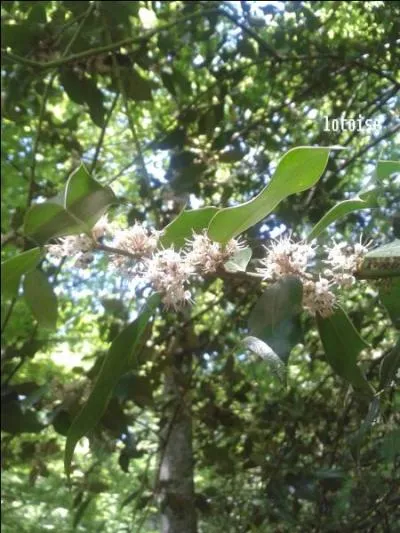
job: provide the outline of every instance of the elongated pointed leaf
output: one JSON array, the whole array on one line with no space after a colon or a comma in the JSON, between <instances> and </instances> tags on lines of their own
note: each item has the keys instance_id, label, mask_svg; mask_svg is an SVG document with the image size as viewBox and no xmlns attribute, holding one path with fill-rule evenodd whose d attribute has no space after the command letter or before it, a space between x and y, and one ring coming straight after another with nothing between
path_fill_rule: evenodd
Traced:
<instances>
[{"instance_id":1,"label":"elongated pointed leaf","mask_svg":"<svg viewBox=\"0 0 400 533\"><path fill-rule=\"evenodd\" d=\"M158 304L158 298L152 297L145 308L134 322L121 332L113 342L98 374L89 398L73 422L68 432L65 450L64 461L65 470L68 476L75 447L78 441L95 427L106 409L110 396L120 377L128 368L130 363L135 356L142 343L156 305Z\"/></svg>"},{"instance_id":2,"label":"elongated pointed leaf","mask_svg":"<svg viewBox=\"0 0 400 533\"><path fill-rule=\"evenodd\" d=\"M378 189L375 189L361 194L356 198L346 200L339 203L328 211L314 227L306 239L309 241L319 236L330 224L352 212L363 209L378 207L377 197Z\"/></svg>"},{"instance_id":3,"label":"elongated pointed leaf","mask_svg":"<svg viewBox=\"0 0 400 533\"><path fill-rule=\"evenodd\" d=\"M249 326L250 334L266 342L281 359L286 362L293 347L302 340L302 332L299 321L299 314L301 310L302 296L303 290L301 281L295 277L287 277L282 279L278 282L268 287L258 301L252 311L249 318Z\"/></svg>"},{"instance_id":4,"label":"elongated pointed leaf","mask_svg":"<svg viewBox=\"0 0 400 533\"><path fill-rule=\"evenodd\" d=\"M377 164L377 170L376 168L377 177L381 179L385 178L394 174L400 174L400 161L383 160L379 160Z\"/></svg>"},{"instance_id":5,"label":"elongated pointed leaf","mask_svg":"<svg viewBox=\"0 0 400 533\"><path fill-rule=\"evenodd\" d=\"M285 379L286 372L286 368L284 363L278 355L272 350L270 346L261 340L253 336L249 336L244 338L242 342L249 350L258 356L262 358L267 362L269 367L274 374L282 381Z\"/></svg>"},{"instance_id":6,"label":"elongated pointed leaf","mask_svg":"<svg viewBox=\"0 0 400 533\"><path fill-rule=\"evenodd\" d=\"M351 454L352 454L354 459L358 462L361 448L373 424L379 416L380 410L380 405L379 398L374 398L369 405L367 414L360 427L351 437L349 440Z\"/></svg>"},{"instance_id":7,"label":"elongated pointed leaf","mask_svg":"<svg viewBox=\"0 0 400 533\"><path fill-rule=\"evenodd\" d=\"M86 232L90 230L111 204L116 201L115 195L109 187L104 187L92 179L85 167L82 165L71 174L71 175L60 198L32 206L26 214L24 224L24 231L26 235L39 244L43 244L51 238L71 234Z\"/></svg>"},{"instance_id":8,"label":"elongated pointed leaf","mask_svg":"<svg viewBox=\"0 0 400 533\"><path fill-rule=\"evenodd\" d=\"M332 315L326 318L317 315L317 324L321 340L324 348L327 361L336 373L351 384L355 389L367 394L369 396L373 395L373 390L365 378L361 370L357 364L357 359L360 352L369 345L362 339L342 307L338 307Z\"/></svg>"},{"instance_id":9,"label":"elongated pointed leaf","mask_svg":"<svg viewBox=\"0 0 400 533\"><path fill-rule=\"evenodd\" d=\"M400 239L395 239L393 242L383 245L371 251L366 254L366 259L376 259L396 258L396 259L400 258Z\"/></svg>"},{"instance_id":10,"label":"elongated pointed leaf","mask_svg":"<svg viewBox=\"0 0 400 533\"><path fill-rule=\"evenodd\" d=\"M386 355L381 364L380 369L380 389L387 387L395 378L400 367L400 337L399 337L396 344L390 352Z\"/></svg>"},{"instance_id":11,"label":"elongated pointed leaf","mask_svg":"<svg viewBox=\"0 0 400 533\"><path fill-rule=\"evenodd\" d=\"M260 194L250 201L240 205L223 209L216 214L210 223L208 232L211 239L223 243L245 231L265 218L284 199L293 194L301 192L315 185L325 170L331 148L315 147L300 147L293 149L286 153L280 161L268 186L263 189Z\"/></svg>"},{"instance_id":12,"label":"elongated pointed leaf","mask_svg":"<svg viewBox=\"0 0 400 533\"><path fill-rule=\"evenodd\" d=\"M400 273L399 277L388 280L379 290L380 299L382 303L386 309L395 327L400 330Z\"/></svg>"},{"instance_id":13,"label":"elongated pointed leaf","mask_svg":"<svg viewBox=\"0 0 400 533\"><path fill-rule=\"evenodd\" d=\"M40 326L50 329L55 329L57 320L57 298L50 283L44 273L38 270L33 270L25 275L23 286L24 296L32 312Z\"/></svg>"},{"instance_id":14,"label":"elongated pointed leaf","mask_svg":"<svg viewBox=\"0 0 400 533\"><path fill-rule=\"evenodd\" d=\"M24 233L35 242L39 244L44 244L51 238L69 234L75 234L83 231L82 224L78 224L61 205L50 202L34 205L27 211L24 222Z\"/></svg>"},{"instance_id":15,"label":"elongated pointed leaf","mask_svg":"<svg viewBox=\"0 0 400 533\"><path fill-rule=\"evenodd\" d=\"M170 224L165 227L159 243L165 247L173 246L177 248L182 248L185 244L186 239L188 239L192 237L193 232L198 233L207 228L210 221L214 215L218 212L218 208L214 207L207 207L194 210L183 210Z\"/></svg>"},{"instance_id":16,"label":"elongated pointed leaf","mask_svg":"<svg viewBox=\"0 0 400 533\"><path fill-rule=\"evenodd\" d=\"M43 255L43 251L39 248L34 248L29 250L7 260L1 264L1 290L4 297L14 298L17 295L20 282L22 276L36 267Z\"/></svg>"}]
</instances>

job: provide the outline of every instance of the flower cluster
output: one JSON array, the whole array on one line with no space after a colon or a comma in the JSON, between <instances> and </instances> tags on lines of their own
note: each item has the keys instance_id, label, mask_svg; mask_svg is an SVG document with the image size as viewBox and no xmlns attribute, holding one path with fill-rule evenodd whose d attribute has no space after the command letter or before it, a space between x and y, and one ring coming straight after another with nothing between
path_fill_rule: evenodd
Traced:
<instances>
[{"instance_id":1,"label":"flower cluster","mask_svg":"<svg viewBox=\"0 0 400 533\"><path fill-rule=\"evenodd\" d=\"M48 246L48 252L55 257L74 256L76 266L84 267L93 260L93 251L98 248L111 253L111 262L118 271L131 275L151 285L154 290L159 293L165 305L176 310L191 301L190 283L194 277L216 273L233 256L245 247L244 243L232 238L225 246L210 240L206 232L194 234L183 249L179 252L171 248L164 249L160 243L161 232L154 231L137 222L131 228L115 231L104 217L98 221L90 233L62 238L55 244ZM313 315L318 314L326 318L333 313L336 305L336 297L332 289L351 286L355 281L354 273L359 269L368 247L357 242L353 247L340 243L325 249L326 253L325 265L317 280L310 272L310 266L314 266L316 256L315 245L304 242L296 242L290 236L274 241L269 247L265 247L266 253L257 270L259 276L268 281L276 281L285 276L297 276L303 283L303 307ZM101 237L114 234L110 246L102 244Z\"/></svg>"},{"instance_id":2,"label":"flower cluster","mask_svg":"<svg viewBox=\"0 0 400 533\"><path fill-rule=\"evenodd\" d=\"M266 248L266 256L261 261L261 267L257 269L264 279L274 281L284 276L292 275L300 278L303 284L303 307L313 315L317 313L324 317L331 315L334 311L336 303L336 295L330 290L334 287L350 287L355 281L354 273L360 266L368 247L358 243L353 247L349 246L345 243L335 244L332 248L326 247L327 259L323 262L329 267L324 269L316 282L308 270L311 262L315 257L315 249L313 245L303 242L293 242L290 236L276 241Z\"/></svg>"},{"instance_id":3,"label":"flower cluster","mask_svg":"<svg viewBox=\"0 0 400 533\"><path fill-rule=\"evenodd\" d=\"M213 273L225 262L236 253L244 247L243 243L235 239L231 239L225 246L222 246L218 243L211 241L205 233L199 234L195 234L190 242L188 242L189 250L186 255L186 261L191 265L197 269L203 274Z\"/></svg>"},{"instance_id":4,"label":"flower cluster","mask_svg":"<svg viewBox=\"0 0 400 533\"><path fill-rule=\"evenodd\" d=\"M181 254L170 248L161 250L153 254L151 258L145 261L144 277L153 287L158 292L162 295L162 299L165 305L170 308L178 309L191 298L191 293L186 287L190 277L195 271L188 261L185 261Z\"/></svg>"},{"instance_id":5,"label":"flower cluster","mask_svg":"<svg viewBox=\"0 0 400 533\"><path fill-rule=\"evenodd\" d=\"M261 260L262 267L257 269L264 279L271 280L276 280L284 276L291 275L297 276L303 279L310 277L306 271L308 267L309 261L315 257L315 251L313 246L309 244L300 242L293 242L290 236L275 241L269 248L265 247L267 254L265 258Z\"/></svg>"},{"instance_id":6,"label":"flower cluster","mask_svg":"<svg viewBox=\"0 0 400 533\"><path fill-rule=\"evenodd\" d=\"M100 238L104 236L109 230L109 225L106 217L101 217L92 229L91 235L85 234L73 235L57 239L57 243L48 246L47 251L52 257L60 259L64 257L71 257L75 258L75 266L82 268L84 268L93 261L93 254L92 252Z\"/></svg>"},{"instance_id":7,"label":"flower cluster","mask_svg":"<svg viewBox=\"0 0 400 533\"><path fill-rule=\"evenodd\" d=\"M344 287L349 287L354 284L355 280L353 273L358 270L361 265L364 256L368 249L367 245L363 245L360 243L356 243L353 248L345 243L335 243L333 247L325 247L328 254L325 262L328 266L324 273L329 279L333 280L336 285Z\"/></svg>"},{"instance_id":8,"label":"flower cluster","mask_svg":"<svg viewBox=\"0 0 400 533\"><path fill-rule=\"evenodd\" d=\"M163 303L169 308L178 309L191 300L191 294L188 288L191 277L213 273L238 251L243 248L244 244L232 238L225 246L211 241L205 233L195 234L182 251L178 252L171 248L163 249L159 241L161 232L147 229L144 225L136 222L132 227L122 230L116 230L110 246L101 246L100 248L111 253L111 262L118 271L131 275L148 283L161 295ZM76 258L75 266L83 267L87 265L94 249L99 248L99 239L107 233L111 233L110 226L102 219L92 230L91 236L87 235L69 236L48 247L48 252L52 255L58 257L68 256Z\"/></svg>"}]
</instances>

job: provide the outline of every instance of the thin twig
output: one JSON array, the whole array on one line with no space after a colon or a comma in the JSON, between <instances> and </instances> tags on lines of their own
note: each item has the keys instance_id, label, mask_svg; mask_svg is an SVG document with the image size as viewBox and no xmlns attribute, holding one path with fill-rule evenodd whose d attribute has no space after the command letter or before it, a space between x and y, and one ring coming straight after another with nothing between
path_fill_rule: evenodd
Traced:
<instances>
[{"instance_id":1,"label":"thin twig","mask_svg":"<svg viewBox=\"0 0 400 533\"><path fill-rule=\"evenodd\" d=\"M36 134L32 150L32 159L30 173L28 193L27 204L27 208L30 207L33 197L35 185L36 157L40 140L46 107L47 102L52 84L58 73L54 72L51 76L47 84L43 94L40 108L38 125L36 130ZM90 4L77 29L65 49L63 56L66 56L80 33L88 17L94 8L95 4Z\"/></svg>"},{"instance_id":2,"label":"thin twig","mask_svg":"<svg viewBox=\"0 0 400 533\"><path fill-rule=\"evenodd\" d=\"M47 62L43 62L31 60L6 50L2 50L3 59L9 59L15 62L38 69L50 69L62 66L69 63L79 61L94 56L114 51L126 46L136 44L143 44L159 33L182 23L213 13L218 13L218 9L213 7L179 18L169 23L161 25L156 28L149 30L143 35L132 38L126 38L122 40L95 48L87 50ZM93 9L95 2L89 7Z\"/></svg>"},{"instance_id":3,"label":"thin twig","mask_svg":"<svg viewBox=\"0 0 400 533\"><path fill-rule=\"evenodd\" d=\"M119 93L117 93L114 98L105 119L96 147L94 156L91 165L90 169L90 173L93 173L95 169L101 149L104 143L105 133L109 123L118 101L119 97Z\"/></svg>"}]
</instances>

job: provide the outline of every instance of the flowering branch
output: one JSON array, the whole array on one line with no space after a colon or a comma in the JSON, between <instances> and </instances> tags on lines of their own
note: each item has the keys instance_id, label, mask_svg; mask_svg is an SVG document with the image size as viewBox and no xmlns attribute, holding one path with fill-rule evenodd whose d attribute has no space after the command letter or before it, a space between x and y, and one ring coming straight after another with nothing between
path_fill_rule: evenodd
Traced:
<instances>
[{"instance_id":1,"label":"flowering branch","mask_svg":"<svg viewBox=\"0 0 400 533\"><path fill-rule=\"evenodd\" d=\"M265 246L266 256L259 261L260 266L254 271L229 271L225 264L245 248L244 243L233 238L224 245L210 240L206 232L194 234L181 251L160 246L160 236L162 232L153 231L138 223L125 230L115 230L103 216L93 228L91 233L67 237L60 240L58 244L48 246L48 252L55 257L71 256L76 258L75 266L86 267L93 261L93 252L100 251L110 254L113 266L119 271L151 285L155 291L159 293L166 307L178 310L184 307L191 299L190 285L192 281L212 277L263 282L275 282L286 276L296 276L303 284L303 307L312 315L331 316L337 305L337 298L332 289L348 288L358 280L367 279L379 279L400 276L400 270L391 266L385 270L382 265L378 265L379 270L366 269L362 270L363 258L368 250L367 246L357 243L353 246L341 243L325 248L326 260L321 262L325 265L317 274L310 272L310 267L315 265L316 245L305 242L294 242L290 236L275 241L269 246ZM104 244L101 239L107 235L112 239L112 244Z\"/></svg>"}]
</instances>

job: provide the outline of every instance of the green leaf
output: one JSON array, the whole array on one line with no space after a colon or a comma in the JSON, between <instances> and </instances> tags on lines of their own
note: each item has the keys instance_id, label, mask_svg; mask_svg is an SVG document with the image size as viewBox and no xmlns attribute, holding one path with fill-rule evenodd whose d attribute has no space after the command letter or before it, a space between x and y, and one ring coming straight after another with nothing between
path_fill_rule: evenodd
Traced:
<instances>
[{"instance_id":1,"label":"green leaf","mask_svg":"<svg viewBox=\"0 0 400 533\"><path fill-rule=\"evenodd\" d=\"M353 385L354 389L371 396L373 391L357 364L357 359L360 352L369 345L362 339L342 307L338 307L331 316L324 318L317 314L317 325L328 363L338 375Z\"/></svg>"},{"instance_id":2,"label":"green leaf","mask_svg":"<svg viewBox=\"0 0 400 533\"><path fill-rule=\"evenodd\" d=\"M51 238L69 234L79 233L84 231L81 224L77 224L77 221L72 218L60 205L49 201L41 204L33 205L26 213L24 221L24 233L37 244L44 244Z\"/></svg>"},{"instance_id":3,"label":"green leaf","mask_svg":"<svg viewBox=\"0 0 400 533\"><path fill-rule=\"evenodd\" d=\"M302 298L303 290L301 281L295 277L288 276L280 280L276 283L268 287L258 301L252 311L249 318L249 329L251 334L267 343L272 349L283 361L287 361L291 351L294 346L302 340L302 332L299 321L299 314L301 310Z\"/></svg>"},{"instance_id":4,"label":"green leaf","mask_svg":"<svg viewBox=\"0 0 400 533\"><path fill-rule=\"evenodd\" d=\"M383 389L389 385L395 379L397 372L400 367L400 336L396 344L392 350L386 355L382 361L380 368L380 389Z\"/></svg>"},{"instance_id":5,"label":"green leaf","mask_svg":"<svg viewBox=\"0 0 400 533\"><path fill-rule=\"evenodd\" d=\"M125 69L121 71L121 78L127 98L131 99L138 102L141 101L151 101L152 97L151 86L148 80L144 78L134 69Z\"/></svg>"},{"instance_id":6,"label":"green leaf","mask_svg":"<svg viewBox=\"0 0 400 533\"><path fill-rule=\"evenodd\" d=\"M25 433L38 433L43 430L44 426L38 419L37 412L31 409L23 409L21 403L15 400L10 402L3 399L1 403L1 431L9 433L13 435Z\"/></svg>"},{"instance_id":7,"label":"green leaf","mask_svg":"<svg viewBox=\"0 0 400 533\"><path fill-rule=\"evenodd\" d=\"M400 258L400 239L395 239L394 241L385 245L379 247L371 251L366 254L366 259L381 258Z\"/></svg>"},{"instance_id":8,"label":"green leaf","mask_svg":"<svg viewBox=\"0 0 400 533\"><path fill-rule=\"evenodd\" d=\"M369 432L373 424L377 419L379 415L380 411L380 405L379 398L374 398L369 405L367 414L361 425L357 431L351 436L349 440L350 448L351 453L356 461L360 460L359 459L360 451L363 443L365 442L365 438Z\"/></svg>"},{"instance_id":9,"label":"green leaf","mask_svg":"<svg viewBox=\"0 0 400 533\"><path fill-rule=\"evenodd\" d=\"M1 290L4 297L14 298L17 295L20 282L22 276L31 270L33 270L43 256L43 251L39 248L33 248L3 262L1 266Z\"/></svg>"},{"instance_id":10,"label":"green leaf","mask_svg":"<svg viewBox=\"0 0 400 533\"><path fill-rule=\"evenodd\" d=\"M385 435L383 441L382 446L381 453L384 459L389 462L395 461L398 456L400 456L400 428L395 428Z\"/></svg>"},{"instance_id":11,"label":"green leaf","mask_svg":"<svg viewBox=\"0 0 400 533\"><path fill-rule=\"evenodd\" d=\"M225 270L232 273L239 272L245 272L248 264L252 256L252 252L251 248L247 247L240 250L233 255L224 265Z\"/></svg>"},{"instance_id":12,"label":"green leaf","mask_svg":"<svg viewBox=\"0 0 400 533\"><path fill-rule=\"evenodd\" d=\"M65 470L68 476L70 475L70 468L74 450L78 441L95 427L105 411L112 392L120 377L128 368L132 358L136 356L138 350L148 329L148 325L159 299L152 296L136 320L121 332L113 342L98 374L89 398L73 422L68 432L65 450L64 461Z\"/></svg>"},{"instance_id":13,"label":"green leaf","mask_svg":"<svg viewBox=\"0 0 400 533\"><path fill-rule=\"evenodd\" d=\"M43 244L52 238L64 235L88 232L107 209L116 199L110 187L103 187L91 178L85 167L82 165L73 172L68 180L61 198L61 202L57 199L32 206L26 213L24 223L24 233L34 241L38 243Z\"/></svg>"},{"instance_id":14,"label":"green leaf","mask_svg":"<svg viewBox=\"0 0 400 533\"><path fill-rule=\"evenodd\" d=\"M398 329L400 329L400 273L399 278L395 278L390 280L386 280L385 284L381 287L379 291L380 299L382 303L386 309L392 321L394 326Z\"/></svg>"},{"instance_id":15,"label":"green leaf","mask_svg":"<svg viewBox=\"0 0 400 533\"><path fill-rule=\"evenodd\" d=\"M58 315L57 308L57 299L52 287L44 273L38 270L33 270L25 275L23 284L24 296L27 302L27 303L40 326L50 329L55 329Z\"/></svg>"},{"instance_id":16,"label":"green leaf","mask_svg":"<svg viewBox=\"0 0 400 533\"><path fill-rule=\"evenodd\" d=\"M284 363L280 357L272 350L270 346L261 340L253 336L249 336L244 338L242 342L250 351L264 359L267 363L272 372L278 377L280 381L284 381L286 374L286 368Z\"/></svg>"},{"instance_id":17,"label":"green leaf","mask_svg":"<svg viewBox=\"0 0 400 533\"><path fill-rule=\"evenodd\" d=\"M377 188L361 194L356 198L346 200L339 203L328 211L314 227L306 239L310 241L319 236L330 224L352 212L363 209L378 207L377 196L379 190Z\"/></svg>"},{"instance_id":18,"label":"green leaf","mask_svg":"<svg viewBox=\"0 0 400 533\"><path fill-rule=\"evenodd\" d=\"M207 207L194 210L184 210L169 224L164 229L159 243L164 247L173 246L177 248L182 248L185 244L186 240L192 237L193 233L198 233L205 229L208 225L213 216L217 213L218 208L214 207Z\"/></svg>"},{"instance_id":19,"label":"green leaf","mask_svg":"<svg viewBox=\"0 0 400 533\"><path fill-rule=\"evenodd\" d=\"M400 173L400 161L394 161L386 160L388 161L380 160L377 164L376 173L378 178L381 179L385 178L392 175L392 174L396 174Z\"/></svg>"},{"instance_id":20,"label":"green leaf","mask_svg":"<svg viewBox=\"0 0 400 533\"><path fill-rule=\"evenodd\" d=\"M216 214L210 224L208 232L211 239L223 243L245 231L265 218L284 199L293 194L301 192L313 186L322 175L326 167L331 149L322 147L299 147L291 150L285 154L279 163L270 182L258 196L243 204L223 209Z\"/></svg>"},{"instance_id":21,"label":"green leaf","mask_svg":"<svg viewBox=\"0 0 400 533\"><path fill-rule=\"evenodd\" d=\"M82 221L91 228L104 213L107 209L116 199L114 194L110 188L102 186L92 178L83 164L73 172L67 182L64 194L64 207L71 215L80 221Z\"/></svg>"},{"instance_id":22,"label":"green leaf","mask_svg":"<svg viewBox=\"0 0 400 533\"><path fill-rule=\"evenodd\" d=\"M63 86L67 94L72 101L81 105L86 104L89 109L89 114L92 120L97 126L102 127L104 126L105 109L103 103L104 98L103 94L93 79L85 76L78 76L71 68L62 68L60 75L60 82Z\"/></svg>"}]
</instances>

